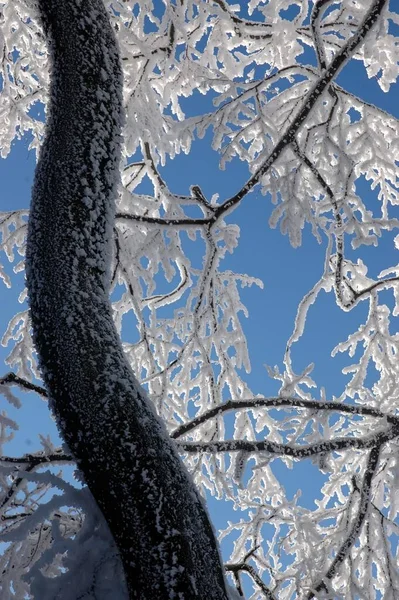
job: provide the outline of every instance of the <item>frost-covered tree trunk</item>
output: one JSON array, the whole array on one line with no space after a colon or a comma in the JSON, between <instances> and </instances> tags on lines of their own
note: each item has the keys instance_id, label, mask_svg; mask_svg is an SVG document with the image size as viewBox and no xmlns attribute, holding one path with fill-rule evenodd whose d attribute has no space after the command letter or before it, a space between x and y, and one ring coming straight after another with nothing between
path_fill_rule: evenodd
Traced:
<instances>
[{"instance_id":1,"label":"frost-covered tree trunk","mask_svg":"<svg viewBox=\"0 0 399 600\"><path fill-rule=\"evenodd\" d=\"M165 430L127 363L112 318L109 299L111 243L118 168L122 109L122 80L117 45L102 0L39 0L38 5L52 56L51 95L47 132L37 169L30 215L26 267L34 338L44 378L59 427L110 527L122 557L130 597L150 600L167 598L206 599L226 599L225 582L213 531L201 500Z\"/></svg>"}]
</instances>

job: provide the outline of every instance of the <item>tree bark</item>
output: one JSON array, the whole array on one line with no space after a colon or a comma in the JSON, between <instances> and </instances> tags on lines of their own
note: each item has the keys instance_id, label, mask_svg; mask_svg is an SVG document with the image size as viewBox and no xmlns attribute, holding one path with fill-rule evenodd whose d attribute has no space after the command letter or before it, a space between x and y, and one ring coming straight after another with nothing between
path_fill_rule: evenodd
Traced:
<instances>
[{"instance_id":1,"label":"tree bark","mask_svg":"<svg viewBox=\"0 0 399 600\"><path fill-rule=\"evenodd\" d=\"M227 600L225 581L214 533L202 501L182 463L173 444L126 360L113 322L109 296L111 243L114 215L114 201L119 173L122 113L122 77L117 44L102 0L38 0L38 6L51 56L50 104L46 134L36 171L29 225L26 268L34 340L42 373L59 429L108 523L122 557L130 598L143 600L180 599Z\"/></svg>"}]
</instances>

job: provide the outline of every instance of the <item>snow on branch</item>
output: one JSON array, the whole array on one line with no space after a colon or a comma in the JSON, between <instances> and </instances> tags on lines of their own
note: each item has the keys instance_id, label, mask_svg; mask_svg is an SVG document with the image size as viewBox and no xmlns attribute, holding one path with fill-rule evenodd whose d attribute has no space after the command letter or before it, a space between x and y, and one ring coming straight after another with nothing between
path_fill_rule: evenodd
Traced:
<instances>
[{"instance_id":1,"label":"snow on branch","mask_svg":"<svg viewBox=\"0 0 399 600\"><path fill-rule=\"evenodd\" d=\"M334 402L303 400L299 398L291 398L285 397L264 398L242 399L237 401L229 400L201 414L190 421L179 427L170 434L172 438L177 439L210 420L225 413L236 410L265 408L266 409L275 409L279 407L287 407L298 408L313 411L319 411L340 412L353 415L363 415L385 420L391 424L395 424L399 423L399 416L384 413L376 409L366 406L361 406L345 404Z\"/></svg>"},{"instance_id":2,"label":"snow on branch","mask_svg":"<svg viewBox=\"0 0 399 600\"><path fill-rule=\"evenodd\" d=\"M338 74L351 55L364 40L370 30L377 20L381 12L386 4L386 0L375 0L370 7L362 23L354 35L349 39L335 56L326 70L322 74L318 81L312 87L302 102L302 105L286 130L281 136L279 142L274 146L273 150L262 164L241 189L241 190L222 204L217 212L224 212L229 210L241 201L244 196L258 183L293 140L309 115L319 98Z\"/></svg>"},{"instance_id":3,"label":"snow on branch","mask_svg":"<svg viewBox=\"0 0 399 600\"><path fill-rule=\"evenodd\" d=\"M349 551L356 541L363 526L367 515L370 509L371 497L371 489L374 475L378 466L380 453L381 444L379 443L372 447L370 451L360 492L360 497L356 515L346 538L336 552L334 559L331 564L326 573L308 594L307 599L310 600L319 592L325 590L328 594L328 590L325 580L331 580L336 574L341 564L348 556Z\"/></svg>"},{"instance_id":4,"label":"snow on branch","mask_svg":"<svg viewBox=\"0 0 399 600\"><path fill-rule=\"evenodd\" d=\"M12 372L0 377L0 390L2 386L10 386L15 385L26 391L33 391L45 398L49 397L48 396L47 391L41 386L34 384L31 382L16 375Z\"/></svg>"},{"instance_id":5,"label":"snow on branch","mask_svg":"<svg viewBox=\"0 0 399 600\"><path fill-rule=\"evenodd\" d=\"M297 446L286 444L279 444L266 440L258 441L240 440L240 439L211 442L187 442L181 441L177 442L178 448L182 451L192 453L239 452L243 451L247 453L256 452L266 452L274 455L283 456L287 456L299 459L307 458L321 454L323 455L333 452L337 452L348 449L365 449L370 448L378 444L380 445L398 437L399 433L398 425L395 427L391 427L365 437L349 437L317 442L303 446Z\"/></svg>"},{"instance_id":6,"label":"snow on branch","mask_svg":"<svg viewBox=\"0 0 399 600\"><path fill-rule=\"evenodd\" d=\"M227 569L242 597L244 579L258 596L283 600L301 595L355 598L379 593L398 597L399 581L396 552L391 540L398 535L398 362L399 268L394 259L375 275L362 253L397 232L399 120L336 83L340 71L355 60L385 92L398 78L398 45L391 26L399 24L395 3L378 0L298 2L249 0L245 7L230 0L190 0L168 3L145 0L105 0L121 51L124 75L124 147L113 240L111 303L127 358L160 414L201 491L232 502L241 512L221 533L221 542L229 534L232 549ZM124 598L116 551L86 487L57 493L57 478L50 483L43 471L61 464L66 472L75 463L67 451L53 446L15 458L6 448L18 425L5 413L0 416L0 494L2 533L16 537L0 560L1 585L23 598L29 594L42 600L51 600L78 580L77 594L106 596L107 580L112 580L113 597ZM295 324L279 366L267 370L281 385L273 397L256 397L245 378L251 367L242 318L248 316L240 288L263 285L257 278L227 269L222 261L238 247L240 231L232 213L255 186L274 204L269 226L279 226L295 248L311 233L326 251L319 279L299 304ZM13 140L29 132L31 149L39 150L45 132L43 118L48 86L48 54L32 1L2 0L2 31L0 129L1 156L9 154ZM312 363L297 370L295 344L303 341L314 305L322 300L323 293L332 295L341 310L351 313L350 334L331 351L347 357L341 395L328 402ZM186 193L177 193L168 177L167 160L191 150L196 139L208 135L224 169L234 157L248 165L250 175L231 197L216 188L207 198L208 173L199 173ZM47 397L46 389L32 382L38 376L28 313L25 309L11 321L1 343L10 347L9 373L0 378L0 390L14 409L24 405L12 387ZM23 271L28 210L0 213L1 249L17 273ZM311 511L300 491L288 493L275 465L295 469L305 459L321 480L317 501ZM0 276L8 287L13 281L9 268L0 266ZM17 530L26 531L34 523L25 540L17 540ZM363 307L369 307L363 322L356 322ZM88 565L85 577L80 576L82 562ZM28 564L30 576L21 577Z\"/></svg>"}]
</instances>

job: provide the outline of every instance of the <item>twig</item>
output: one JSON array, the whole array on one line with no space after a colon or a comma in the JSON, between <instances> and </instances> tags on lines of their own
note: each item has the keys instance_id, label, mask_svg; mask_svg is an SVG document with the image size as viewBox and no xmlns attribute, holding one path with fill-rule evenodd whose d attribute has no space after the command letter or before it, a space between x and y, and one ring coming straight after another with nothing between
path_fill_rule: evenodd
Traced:
<instances>
[{"instance_id":1,"label":"twig","mask_svg":"<svg viewBox=\"0 0 399 600\"><path fill-rule=\"evenodd\" d=\"M374 0L374 1L362 23L357 31L343 46L336 54L329 66L323 73L319 80L314 85L303 101L302 107L293 121L289 126L273 150L254 174L250 177L246 183L235 195L228 199L218 207L215 214L218 216L228 211L239 203L248 192L252 190L289 145L293 142L298 132L320 97L326 90L350 57L364 40L368 32L376 22L382 10L387 2L387 0Z\"/></svg>"},{"instance_id":2,"label":"twig","mask_svg":"<svg viewBox=\"0 0 399 600\"><path fill-rule=\"evenodd\" d=\"M236 452L243 451L251 453L266 452L278 456L288 456L298 459L305 459L313 456L350 449L367 449L385 443L399 436L399 426L397 425L372 435L358 438L352 437L343 437L332 440L316 442L304 446L297 445L276 443L268 440L257 441L245 440L228 440L204 442L177 442L178 449L183 452L190 453L205 453Z\"/></svg>"},{"instance_id":3,"label":"twig","mask_svg":"<svg viewBox=\"0 0 399 600\"><path fill-rule=\"evenodd\" d=\"M17 385L22 389L26 391L33 391L43 397L48 398L48 394L46 390L42 387L38 385L32 383L27 380L20 377L11 372L2 377L0 380L0 385Z\"/></svg>"},{"instance_id":4,"label":"twig","mask_svg":"<svg viewBox=\"0 0 399 600\"><path fill-rule=\"evenodd\" d=\"M231 564L226 564L225 569L235 574L241 571L247 572L252 578L256 584L260 589L264 595L267 600L276 600L275 596L262 580L252 565L242 562L243 563Z\"/></svg>"},{"instance_id":5,"label":"twig","mask_svg":"<svg viewBox=\"0 0 399 600\"><path fill-rule=\"evenodd\" d=\"M348 555L349 552L359 535L367 514L369 508L371 497L371 490L372 480L378 464L381 445L380 443L371 449L363 481L359 506L357 514L351 529L348 535L336 553L335 557L327 572L321 580L307 596L307 600L314 598L316 593L326 588L325 580L331 580L337 572L339 567Z\"/></svg>"},{"instance_id":6,"label":"twig","mask_svg":"<svg viewBox=\"0 0 399 600\"><path fill-rule=\"evenodd\" d=\"M263 408L270 409L282 407L289 407L316 411L323 410L341 412L353 415L357 415L368 416L381 419L385 419L392 424L399 424L399 417L391 414L387 414L373 408L354 405L342 404L335 402L329 402L305 400L292 397L271 397L269 398L255 398L235 401L229 400L218 406L212 408L187 423L182 425L172 432L171 437L176 439L186 434L207 421L229 411L245 409L246 408L254 409Z\"/></svg>"},{"instance_id":7,"label":"twig","mask_svg":"<svg viewBox=\"0 0 399 600\"><path fill-rule=\"evenodd\" d=\"M66 454L62 448L57 448L53 453L47 454L40 452L32 454L26 454L20 457L0 456L0 463L5 463L19 465L26 464L30 467L25 467L25 471L40 465L52 463L66 463L74 462L74 458L70 455Z\"/></svg>"}]
</instances>

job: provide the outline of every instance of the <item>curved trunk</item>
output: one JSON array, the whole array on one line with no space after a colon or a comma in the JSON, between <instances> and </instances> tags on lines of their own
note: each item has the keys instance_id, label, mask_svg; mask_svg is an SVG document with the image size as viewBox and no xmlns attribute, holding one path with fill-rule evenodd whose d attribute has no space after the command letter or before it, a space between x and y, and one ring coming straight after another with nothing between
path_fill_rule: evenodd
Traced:
<instances>
[{"instance_id":1,"label":"curved trunk","mask_svg":"<svg viewBox=\"0 0 399 600\"><path fill-rule=\"evenodd\" d=\"M49 116L46 135L36 172L29 226L26 269L34 337L42 371L59 427L111 529L123 561L130 597L142 600L159 600L173 598L227 600L227 593L216 541L204 506L167 433L127 363L113 322L109 297L111 238L118 171L122 106L122 79L117 44L102 0L37 0L52 60Z\"/></svg>"}]
</instances>

